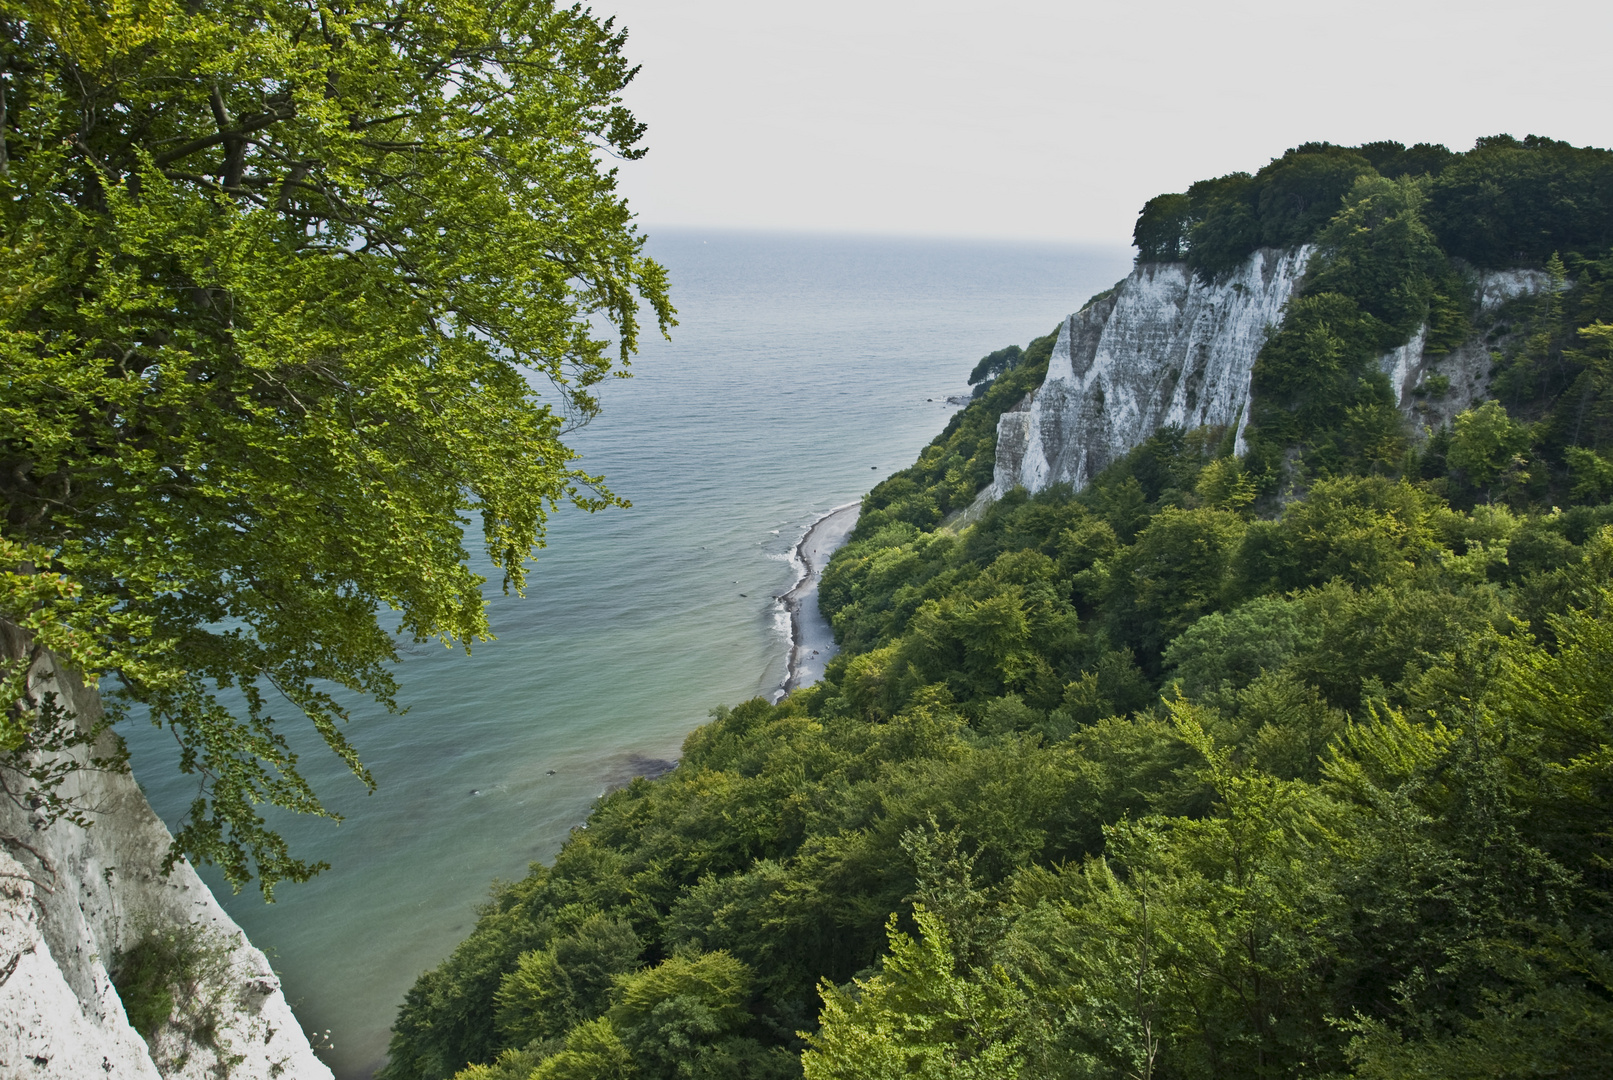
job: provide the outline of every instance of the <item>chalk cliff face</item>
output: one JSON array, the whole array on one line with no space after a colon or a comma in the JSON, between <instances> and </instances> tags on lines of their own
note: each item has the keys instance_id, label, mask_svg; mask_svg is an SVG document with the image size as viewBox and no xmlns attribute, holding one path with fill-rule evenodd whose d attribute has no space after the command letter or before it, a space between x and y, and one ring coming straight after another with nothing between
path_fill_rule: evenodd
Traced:
<instances>
[{"instance_id":1,"label":"chalk cliff face","mask_svg":"<svg viewBox=\"0 0 1613 1080\"><path fill-rule=\"evenodd\" d=\"M1478 330L1450 353L1430 355L1424 351L1426 333L1421 330L1405 345L1380 359L1380 368L1389 378L1401 408L1418 428L1433 430L1451 423L1456 414L1484 400L1488 395L1490 372L1493 365L1491 336L1497 312L1507 302L1518 298L1537 295L1551 287L1549 274L1538 270L1515 269L1479 272L1476 281L1478 315ZM1419 394L1417 389L1437 374L1449 379L1450 389L1439 395Z\"/></svg>"},{"instance_id":2,"label":"chalk cliff face","mask_svg":"<svg viewBox=\"0 0 1613 1080\"><path fill-rule=\"evenodd\" d=\"M1236 425L1239 453L1249 415L1251 371L1269 328L1280 323L1285 303L1299 290L1312 248L1258 251L1228 280L1208 286L1197 281L1184 263L1141 264L1113 290L1064 320L1042 386L999 420L994 481L972 511L1018 486L1034 492L1062 482L1080 490L1101 470L1165 426ZM1422 425L1436 427L1486 394L1491 358L1483 333L1438 358L1423 355L1425 332L1419 331L1408 344L1381 359L1402 407ZM1499 271L1478 276L1480 312L1492 312L1506 300L1540 291L1550 280L1540 271ZM1436 372L1448 376L1452 386L1442 397L1420 397L1415 389Z\"/></svg>"},{"instance_id":3,"label":"chalk cliff face","mask_svg":"<svg viewBox=\"0 0 1613 1080\"><path fill-rule=\"evenodd\" d=\"M48 823L14 773L5 774L7 793L0 794L0 1080L114 1078L231 1078L235 1080L330 1080L331 1072L313 1053L264 954L250 944L189 865L181 861L167 876L160 870L172 839L128 772L84 769L72 774L62 792L88 811L93 824L87 829L63 819ZM205 954L177 998L172 1015L146 1040L132 1027L109 974L117 956L151 934L178 935ZM97 692L58 668L50 654L38 651L30 658L29 696L54 693L85 731L101 712ZM0 624L0 653L14 662L28 655L27 641L8 624Z\"/></svg>"},{"instance_id":4,"label":"chalk cliff face","mask_svg":"<svg viewBox=\"0 0 1613 1080\"><path fill-rule=\"evenodd\" d=\"M1064 320L1042 387L1020 408L1000 418L993 498L1019 485L1034 492L1058 482L1080 487L1163 425L1241 424L1246 419L1250 372L1268 326L1278 323L1284 305L1299 285L1311 248L1282 252L1267 249L1254 254L1226 283L1200 284L1185 264L1141 264L1109 294Z\"/></svg>"}]
</instances>

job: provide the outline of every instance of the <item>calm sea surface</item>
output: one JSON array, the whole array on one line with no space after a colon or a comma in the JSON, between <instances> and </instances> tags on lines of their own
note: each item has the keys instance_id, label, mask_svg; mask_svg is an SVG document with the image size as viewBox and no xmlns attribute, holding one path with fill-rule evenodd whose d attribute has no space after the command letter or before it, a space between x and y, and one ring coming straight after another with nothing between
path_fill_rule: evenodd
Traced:
<instances>
[{"instance_id":1,"label":"calm sea surface","mask_svg":"<svg viewBox=\"0 0 1613 1080\"><path fill-rule=\"evenodd\" d=\"M296 853L334 866L309 884L281 886L276 905L264 906L254 886L236 897L204 870L231 914L272 959L305 1029L332 1034L323 1056L343 1079L366 1077L383 1059L389 1026L408 986L466 935L492 880L520 878L532 860L548 861L603 791L657 759L676 759L682 740L714 707L771 692L784 678L786 624L773 597L793 583L789 550L817 514L860 497L874 482L907 465L945 423L976 359L994 348L1029 341L1130 270L1126 249L664 230L653 233L650 250L669 270L680 321L671 342L648 336L631 379L605 385L603 416L570 440L632 509L556 514L524 600L489 592L496 640L467 655L435 645L406 647L399 673L406 716L360 706L348 733L380 782L374 796L305 739L304 767L343 824L309 820L283 823ZM193 784L176 773L168 735L142 727L128 731L137 779L171 826L194 795Z\"/></svg>"}]
</instances>

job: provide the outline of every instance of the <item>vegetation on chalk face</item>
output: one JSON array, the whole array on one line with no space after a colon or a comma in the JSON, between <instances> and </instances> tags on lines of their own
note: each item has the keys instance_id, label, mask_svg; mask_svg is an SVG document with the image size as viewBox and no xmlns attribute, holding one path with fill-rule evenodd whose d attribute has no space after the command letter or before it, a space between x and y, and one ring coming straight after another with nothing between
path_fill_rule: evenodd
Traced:
<instances>
[{"instance_id":1,"label":"vegetation on chalk face","mask_svg":"<svg viewBox=\"0 0 1613 1080\"><path fill-rule=\"evenodd\" d=\"M109 973L130 1025L143 1037L154 1060L164 1071L183 1069L198 1051L212 1056L216 1075L225 1075L243 1059L226 1043L220 1030L235 987L228 945L210 928L194 925L177 925L150 930L113 958Z\"/></svg>"},{"instance_id":2,"label":"vegetation on chalk face","mask_svg":"<svg viewBox=\"0 0 1613 1080\"><path fill-rule=\"evenodd\" d=\"M1565 503L1600 489L1603 456L1613 445L1606 355L1613 308L1606 285L1613 256L1546 258L1549 282L1540 296L1510 303L1490 332L1495 351L1492 390L1498 400L1420 445L1399 412L1398 393L1380 369L1380 358L1422 331L1425 356L1437 357L1472 336L1473 288L1461 264L1447 258L1428 219L1431 211L1428 179L1367 177L1357 181L1337 215L1321 231L1305 283L1264 345L1253 368L1249 467L1262 491L1270 493L1294 478L1287 458L1297 450L1301 478L1349 473L1411 474L1440 483L1440 492L1464 507L1495 499ZM1443 393L1451 384L1437 370L1427 381L1426 392Z\"/></svg>"},{"instance_id":3,"label":"vegetation on chalk face","mask_svg":"<svg viewBox=\"0 0 1613 1080\"><path fill-rule=\"evenodd\" d=\"M1440 288L1465 290L1463 282L1454 277L1434 236L1423 219L1426 183L1406 176L1398 180L1362 177L1355 182L1338 210L1317 234L1317 266L1307 274L1306 292L1346 296L1383 327L1377 344L1386 351L1406 341L1428 318L1431 303Z\"/></svg>"},{"instance_id":4,"label":"vegetation on chalk face","mask_svg":"<svg viewBox=\"0 0 1613 1080\"><path fill-rule=\"evenodd\" d=\"M968 380L968 384L977 387L976 395L982 394L988 389L991 382L1005 371L1020 364L1024 356L1024 351L1018 345L1011 345L995 351L982 358L971 371Z\"/></svg>"},{"instance_id":5,"label":"vegetation on chalk face","mask_svg":"<svg viewBox=\"0 0 1613 1080\"><path fill-rule=\"evenodd\" d=\"M576 465L561 436L598 411L591 387L625 363L637 340L640 296L663 330L671 321L662 269L649 259L602 156L639 157L642 128L618 100L634 70L622 54L625 35L578 8L366 0L336 10L297 2L107 5L0 2L4 104L0 186L0 615L132 703L177 735L183 768L203 781L173 852L219 864L232 883L304 879L319 868L294 857L260 812L262 804L324 814L281 732L271 700L283 697L366 784L371 779L339 728L347 712L327 688L336 685L393 706L395 635L464 644L487 636L481 578L468 568L464 527L474 518L506 588L520 589L549 511L563 501L594 509L617 501ZM23 768L38 743L32 716L8 710L0 723L6 767ZM0 689L6 702L22 700L23 664L8 665Z\"/></svg>"},{"instance_id":6,"label":"vegetation on chalk face","mask_svg":"<svg viewBox=\"0 0 1613 1080\"><path fill-rule=\"evenodd\" d=\"M1577 447L1605 454L1613 447L1613 252L1594 258L1573 253L1547 261L1554 287L1531 304L1518 305L1517 317L1521 331L1510 348L1499 356L1492 391L1498 402L1521 419L1535 423L1541 452L1552 462Z\"/></svg>"},{"instance_id":7,"label":"vegetation on chalk face","mask_svg":"<svg viewBox=\"0 0 1613 1080\"><path fill-rule=\"evenodd\" d=\"M1248 436L1256 469L1270 487L1282 468L1281 458L1292 446L1303 449L1305 466L1314 474L1328 475L1346 471L1386 471L1397 466L1408 445L1395 390L1378 368L1378 358L1404 342L1423 325L1439 296L1466 295L1465 285L1455 277L1422 219L1423 181L1364 177L1356 181L1343 207L1321 232L1302 290L1288 305L1281 325L1271 330L1251 373L1252 409Z\"/></svg>"},{"instance_id":8,"label":"vegetation on chalk face","mask_svg":"<svg viewBox=\"0 0 1613 1080\"><path fill-rule=\"evenodd\" d=\"M175 984L188 979L190 965L186 963L177 938L152 934L119 955L112 966L112 978L131 1026L148 1041L171 1016L175 1003L173 991Z\"/></svg>"},{"instance_id":9,"label":"vegetation on chalk face","mask_svg":"<svg viewBox=\"0 0 1613 1080\"><path fill-rule=\"evenodd\" d=\"M1554 284L1536 303L1514 302L1491 331L1497 364L1494 394L1518 418L1537 425L1509 436L1517 445L1505 468L1455 466L1445 492L1460 505L1494 497L1498 480L1511 491L1527 486L1532 500L1601 490L1605 469L1603 327L1613 318L1606 295L1607 255L1613 244L1613 152L1533 137L1494 136L1461 155L1438 146L1377 142L1349 149L1319 142L1292 149L1255 174L1237 173L1193 185L1186 194L1159 196L1145 204L1134 233L1139 261L1184 260L1205 281L1227 274L1259 248L1315 244L1305 281L1259 355L1253 372L1249 470L1260 492L1269 496L1297 479L1362 472L1390 475L1406 472L1414 440L1397 409L1399 392L1379 370L1379 358L1423 332L1423 356L1439 357L1471 338L1476 311L1472 267L1544 267ZM1430 481L1447 472L1445 451L1460 432L1442 432L1415 466ZM1435 370L1422 388L1424 394L1444 394L1450 377Z\"/></svg>"}]
</instances>

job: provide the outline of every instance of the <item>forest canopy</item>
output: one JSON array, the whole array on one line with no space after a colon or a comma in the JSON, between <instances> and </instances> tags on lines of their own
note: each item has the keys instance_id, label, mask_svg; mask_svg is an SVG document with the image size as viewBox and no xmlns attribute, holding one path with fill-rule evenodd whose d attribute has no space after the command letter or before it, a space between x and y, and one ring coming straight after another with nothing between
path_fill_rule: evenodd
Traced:
<instances>
[{"instance_id":1,"label":"forest canopy","mask_svg":"<svg viewBox=\"0 0 1613 1080\"><path fill-rule=\"evenodd\" d=\"M220 864L231 882L301 879L318 869L294 857L258 812L263 803L321 814L275 715L303 716L367 784L370 778L343 734L335 686L394 705L395 636L465 645L487 635L480 576L468 568L467 527L476 529L506 588L520 590L548 512L563 501L594 509L618 500L577 465L562 436L598 412L591 386L622 369L637 344L640 301L663 332L673 319L662 268L647 258L608 161L641 157L643 128L619 101L635 71L622 54L626 35L582 9L523 2L364 0L332 6L291 0L122 3L2 1L0 7L0 508L3 617L75 669L111 680L113 712L136 704L179 738L182 768L203 780L173 852ZM38 694L0 719L0 768L26 774L33 750L82 740ZM24 700L25 661L5 669L5 700Z\"/></svg>"},{"instance_id":2,"label":"forest canopy","mask_svg":"<svg viewBox=\"0 0 1613 1080\"><path fill-rule=\"evenodd\" d=\"M1426 178L1429 226L1445 251L1477 267L1543 266L1553 252L1600 253L1613 244L1613 152L1531 135L1522 140L1502 135L1480 139L1471 151L1457 155L1441 145L1376 142L1353 148L1313 142L1289 150L1254 174L1235 173L1193 184L1186 193L1160 195L1143 206L1133 234L1140 262L1185 260L1206 280L1227 273L1259 247L1286 247L1312 241L1340 208L1341 201L1360 177Z\"/></svg>"},{"instance_id":3,"label":"forest canopy","mask_svg":"<svg viewBox=\"0 0 1613 1080\"><path fill-rule=\"evenodd\" d=\"M1461 156L1431 145L1305 146L1267 167L1152 201L1138 226L1143 257L1245 257L1253 245L1316 244L1304 285L1257 357L1248 452L1226 428L1163 428L1080 490L1011 491L985 509L974 500L992 479L997 421L1042 380L1056 337L989 353L969 376L982 388L916 460L867 494L857 529L824 573L819 600L841 646L821 682L782 699L717 707L670 775L606 795L552 863L495 890L470 937L412 988L395 1022L387 1080L994 1077L1154 1080L1266 1077L1602 1077L1613 1073L1613 531L1612 238L1594 217L1609 153L1498 137ZM1413 427L1437 383L1399 403L1377 360L1421 332L1425 356L1480 349L1492 390L1431 431ZM1526 269L1535 291L1481 312L1474 264ZM1142 230L1201 212L1206 228ZM1504 245L1485 255L1470 240L1499 234Z\"/></svg>"}]
</instances>

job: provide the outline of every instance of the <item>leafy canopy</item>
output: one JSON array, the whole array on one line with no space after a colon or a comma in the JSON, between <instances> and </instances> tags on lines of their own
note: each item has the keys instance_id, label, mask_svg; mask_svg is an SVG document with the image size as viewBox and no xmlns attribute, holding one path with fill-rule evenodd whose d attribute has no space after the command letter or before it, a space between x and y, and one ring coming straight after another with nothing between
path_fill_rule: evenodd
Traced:
<instances>
[{"instance_id":1,"label":"leafy canopy","mask_svg":"<svg viewBox=\"0 0 1613 1080\"><path fill-rule=\"evenodd\" d=\"M319 868L294 858L257 812L263 802L323 814L270 710L277 692L367 784L372 782L338 725L347 715L329 685L393 703L394 636L377 612L396 611L399 634L465 644L487 636L481 577L467 567L466 529L475 519L505 588L519 590L548 513L565 500L590 510L620 502L580 468L561 436L599 411L592 387L627 363L637 341L641 297L663 332L673 322L663 269L647 259L606 157L638 158L643 130L617 96L636 72L621 55L626 36L582 9L522 0L355 0L341 3L136 0L0 1L4 104L0 166L0 566L6 566L3 615L80 670L115 676L122 703L139 703L180 739L183 769L204 780L174 850L219 863L233 883L304 879ZM14 766L35 740L32 715L17 711L0 720L0 740ZM21 665L11 665L6 699L21 697Z\"/></svg>"},{"instance_id":2,"label":"leafy canopy","mask_svg":"<svg viewBox=\"0 0 1613 1080\"><path fill-rule=\"evenodd\" d=\"M1428 183L1428 224L1446 252L1483 268L1543 264L1553 251L1594 251L1613 243L1613 152L1532 135L1520 140L1506 134L1480 138L1469 153L1455 153L1441 145L1379 141L1352 148L1316 142L1292 148L1253 175L1239 172L1194 183L1187 192L1160 195L1145 203L1132 234L1140 262L1186 261L1205 281L1226 275L1260 246L1285 247L1313 241L1360 179L1425 178Z\"/></svg>"}]
</instances>

